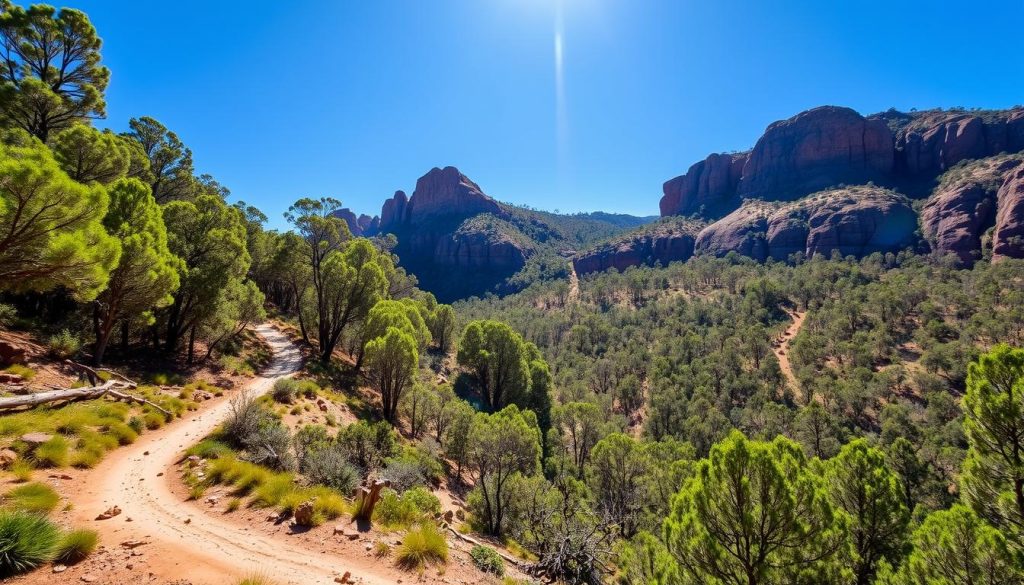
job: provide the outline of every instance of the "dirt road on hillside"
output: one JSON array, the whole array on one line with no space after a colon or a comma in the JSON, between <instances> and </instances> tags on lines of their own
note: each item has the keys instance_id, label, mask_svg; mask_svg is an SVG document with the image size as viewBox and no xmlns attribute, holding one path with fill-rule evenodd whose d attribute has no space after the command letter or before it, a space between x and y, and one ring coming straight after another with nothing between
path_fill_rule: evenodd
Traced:
<instances>
[{"instance_id":1,"label":"dirt road on hillside","mask_svg":"<svg viewBox=\"0 0 1024 585\"><path fill-rule=\"evenodd\" d=\"M74 504L73 517L77 526L93 528L100 531L102 541L109 550L126 541L137 540L147 543L137 550L145 551L147 577L116 570L97 572L98 583L124 583L183 582L233 585L243 577L254 574L268 575L276 584L331 584L335 576L349 570L361 583L382 584L395 582L379 571L380 564L369 558L340 558L314 550L300 542L258 533L250 527L212 513L199 512L172 492L172 482L177 481L175 463L180 460L183 450L210 433L229 414L230 398L223 397L190 418L186 416L156 431L144 433L136 443L113 452L99 466L83 475L80 492L67 495ZM249 385L250 391L259 394L269 392L275 380L295 373L301 366L301 355L298 348L283 334L265 323L256 330L272 347L274 355L271 365ZM112 505L120 506L122 514L110 520L96 521L95 517ZM48 581L60 580L61 575L44 575Z\"/></svg>"}]
</instances>

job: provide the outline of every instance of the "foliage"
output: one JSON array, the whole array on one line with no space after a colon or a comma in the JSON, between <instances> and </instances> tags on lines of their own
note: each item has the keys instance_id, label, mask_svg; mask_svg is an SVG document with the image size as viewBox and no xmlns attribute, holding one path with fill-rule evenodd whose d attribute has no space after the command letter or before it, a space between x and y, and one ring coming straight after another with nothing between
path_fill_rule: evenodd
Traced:
<instances>
[{"instance_id":1,"label":"foliage","mask_svg":"<svg viewBox=\"0 0 1024 585\"><path fill-rule=\"evenodd\" d=\"M486 573L490 573L500 577L504 576L504 562L500 555L493 549L489 547L481 545L475 545L470 551L470 556L474 564L482 571Z\"/></svg>"},{"instance_id":2,"label":"foliage","mask_svg":"<svg viewBox=\"0 0 1024 585\"><path fill-rule=\"evenodd\" d=\"M35 514L19 511L10 511L0 510L0 575L9 576L33 569L53 559L57 551L60 535L58 528L46 518Z\"/></svg>"},{"instance_id":3,"label":"foliage","mask_svg":"<svg viewBox=\"0 0 1024 585\"><path fill-rule=\"evenodd\" d=\"M51 290L62 286L74 292L80 300L91 300L105 287L110 270L119 262L120 250L117 240L106 233L101 222L107 210L109 200L105 189L98 185L88 186L74 182L60 168L48 149L40 143L30 141L26 146L12 146L0 143L0 267L0 287L17 292Z\"/></svg>"},{"instance_id":4,"label":"foliage","mask_svg":"<svg viewBox=\"0 0 1024 585\"><path fill-rule=\"evenodd\" d=\"M56 549L54 560L64 564L74 564L82 561L95 551L99 543L99 536L96 531L87 529L81 529L68 532L62 535Z\"/></svg>"},{"instance_id":5,"label":"foliage","mask_svg":"<svg viewBox=\"0 0 1024 585\"><path fill-rule=\"evenodd\" d=\"M42 483L35 482L19 486L9 491L4 495L3 502L4 507L15 510L42 515L47 515L55 509L60 499L58 494L49 486Z\"/></svg>"},{"instance_id":6,"label":"foliage","mask_svg":"<svg viewBox=\"0 0 1024 585\"><path fill-rule=\"evenodd\" d=\"M100 64L100 49L102 42L87 16L82 11L39 4L24 8L5 2L0 5L0 45L5 66L0 74L0 116L45 142L51 133L79 121L103 117L105 113L104 94L111 72Z\"/></svg>"},{"instance_id":7,"label":"foliage","mask_svg":"<svg viewBox=\"0 0 1024 585\"><path fill-rule=\"evenodd\" d=\"M431 522L424 522L406 532L396 552L396 560L403 569L418 569L427 564L439 563L444 565L448 561L448 546L443 533Z\"/></svg>"},{"instance_id":8,"label":"foliage","mask_svg":"<svg viewBox=\"0 0 1024 585\"><path fill-rule=\"evenodd\" d=\"M386 489L382 492L381 497L374 509L374 521L387 528L396 528L407 527L416 522L429 520L440 511L441 507L439 499L428 490L422 487L414 487L402 493L397 492L392 489Z\"/></svg>"},{"instance_id":9,"label":"foliage","mask_svg":"<svg viewBox=\"0 0 1024 585\"><path fill-rule=\"evenodd\" d=\"M418 353L416 341L411 335L393 326L389 326L384 335L370 340L366 345L366 359L371 378L380 393L384 418L392 423L397 422L397 410L403 394L412 381L418 364Z\"/></svg>"}]
</instances>

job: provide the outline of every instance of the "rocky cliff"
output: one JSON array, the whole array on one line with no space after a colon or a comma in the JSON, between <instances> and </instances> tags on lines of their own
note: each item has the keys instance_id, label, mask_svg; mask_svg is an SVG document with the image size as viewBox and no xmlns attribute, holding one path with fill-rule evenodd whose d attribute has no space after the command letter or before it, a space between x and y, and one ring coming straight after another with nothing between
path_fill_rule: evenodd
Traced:
<instances>
[{"instance_id":1,"label":"rocky cliff","mask_svg":"<svg viewBox=\"0 0 1024 585\"><path fill-rule=\"evenodd\" d=\"M335 211L333 215L342 219L345 221L352 235L358 237L368 237L376 234L378 230L380 220L377 216L372 217L365 214L356 215L353 211L348 208L342 208Z\"/></svg>"},{"instance_id":2,"label":"rocky cliff","mask_svg":"<svg viewBox=\"0 0 1024 585\"><path fill-rule=\"evenodd\" d=\"M575 270L580 275L612 268L623 270L631 266L644 265L652 265L657 262L665 264L675 261L685 261L693 255L697 235L703 226L702 222L680 218L665 218L639 231L615 238L571 259Z\"/></svg>"}]
</instances>

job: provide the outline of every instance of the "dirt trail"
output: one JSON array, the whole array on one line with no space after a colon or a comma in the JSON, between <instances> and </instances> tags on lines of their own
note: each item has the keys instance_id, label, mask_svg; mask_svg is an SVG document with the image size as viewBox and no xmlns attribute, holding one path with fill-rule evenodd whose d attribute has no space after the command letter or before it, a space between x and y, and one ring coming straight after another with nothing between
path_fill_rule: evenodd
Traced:
<instances>
[{"instance_id":1,"label":"dirt trail","mask_svg":"<svg viewBox=\"0 0 1024 585\"><path fill-rule=\"evenodd\" d=\"M339 558L284 539L256 533L249 527L221 518L215 513L201 513L186 505L172 492L171 482L176 481L174 464L180 459L183 450L211 432L229 413L231 399L223 398L191 418L172 423L160 430L146 433L134 444L117 450L85 476L82 490L71 498L75 505L76 524L97 529L108 548L133 539L145 541L150 573L161 580L186 579L194 583L228 584L254 573L269 575L279 584L299 584L332 583L335 575L350 570L362 583L381 584L394 582L377 571L380 564L369 558ZM294 374L301 366L301 352L286 336L265 323L256 330L273 348L274 358L271 364L248 388L256 394L268 393L276 379ZM124 510L120 516L104 521L94 521L95 517L114 504Z\"/></svg>"},{"instance_id":2,"label":"dirt trail","mask_svg":"<svg viewBox=\"0 0 1024 585\"><path fill-rule=\"evenodd\" d=\"M579 301L580 295L579 278L572 261L568 261L569 273L569 289L568 300L574 303Z\"/></svg>"},{"instance_id":3,"label":"dirt trail","mask_svg":"<svg viewBox=\"0 0 1024 585\"><path fill-rule=\"evenodd\" d=\"M781 336L773 343L773 350L779 362L781 371L786 379L789 386L793 389L795 398L798 403L802 403L803 399L800 386L795 376L789 357L792 341L799 332L804 322L807 312L787 311L790 316L792 321Z\"/></svg>"}]
</instances>

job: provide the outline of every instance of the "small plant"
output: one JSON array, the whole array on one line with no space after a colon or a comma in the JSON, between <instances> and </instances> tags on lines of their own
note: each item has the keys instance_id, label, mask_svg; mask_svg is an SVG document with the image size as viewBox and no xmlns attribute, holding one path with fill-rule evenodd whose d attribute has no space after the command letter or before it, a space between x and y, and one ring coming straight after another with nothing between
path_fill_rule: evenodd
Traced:
<instances>
[{"instance_id":1,"label":"small plant","mask_svg":"<svg viewBox=\"0 0 1024 585\"><path fill-rule=\"evenodd\" d=\"M382 540L379 540L374 543L373 548L373 553L375 557L380 558L384 558L389 557L392 551L391 547L388 543Z\"/></svg>"},{"instance_id":2,"label":"small plant","mask_svg":"<svg viewBox=\"0 0 1024 585\"><path fill-rule=\"evenodd\" d=\"M68 465L69 461L69 447L68 442L63 436L57 435L38 446L35 450L34 455L36 459L42 467L64 467Z\"/></svg>"},{"instance_id":3,"label":"small plant","mask_svg":"<svg viewBox=\"0 0 1024 585\"><path fill-rule=\"evenodd\" d=\"M23 483L31 480L34 469L31 463L23 459L20 459L11 466L10 470L17 481Z\"/></svg>"},{"instance_id":4,"label":"small plant","mask_svg":"<svg viewBox=\"0 0 1024 585\"><path fill-rule=\"evenodd\" d=\"M58 528L49 520L39 515L20 511L0 511L0 575L13 575L33 569L53 559L56 553L60 535Z\"/></svg>"},{"instance_id":5,"label":"small plant","mask_svg":"<svg viewBox=\"0 0 1024 585\"><path fill-rule=\"evenodd\" d=\"M97 532L93 530L83 529L77 529L64 534L57 546L55 560L68 565L77 563L83 560L93 553L97 547L99 540L99 536Z\"/></svg>"},{"instance_id":6,"label":"small plant","mask_svg":"<svg viewBox=\"0 0 1024 585\"><path fill-rule=\"evenodd\" d=\"M263 574L252 574L239 581L237 585L276 585L276 582L272 580L267 576Z\"/></svg>"},{"instance_id":7,"label":"small plant","mask_svg":"<svg viewBox=\"0 0 1024 585\"><path fill-rule=\"evenodd\" d=\"M499 577L504 576L504 565L503 560L499 554L492 548L480 545L476 545L471 549L470 554L472 560L479 569L484 572L493 574Z\"/></svg>"},{"instance_id":8,"label":"small plant","mask_svg":"<svg viewBox=\"0 0 1024 585\"><path fill-rule=\"evenodd\" d=\"M65 329L57 334L50 337L47 344L50 355L59 359L67 359L77 354L81 347L81 343L78 337L72 334L69 330Z\"/></svg>"},{"instance_id":9,"label":"small plant","mask_svg":"<svg viewBox=\"0 0 1024 585\"><path fill-rule=\"evenodd\" d=\"M234 512L240 509L242 501L241 498L235 497L230 500L226 509L228 513Z\"/></svg>"},{"instance_id":10,"label":"small plant","mask_svg":"<svg viewBox=\"0 0 1024 585\"><path fill-rule=\"evenodd\" d=\"M434 563L443 564L448 562L448 545L444 536L433 522L425 522L409 530L404 537L396 555L398 565L406 570L421 569L428 563Z\"/></svg>"},{"instance_id":11,"label":"small plant","mask_svg":"<svg viewBox=\"0 0 1024 585\"><path fill-rule=\"evenodd\" d=\"M194 455L206 459L217 459L221 457L228 456L233 454L231 447L224 443L216 439L205 439L186 450L186 455Z\"/></svg>"},{"instance_id":12,"label":"small plant","mask_svg":"<svg viewBox=\"0 0 1024 585\"><path fill-rule=\"evenodd\" d=\"M188 500L198 500L202 498L206 490L206 486L200 483L192 486L189 491Z\"/></svg>"},{"instance_id":13,"label":"small plant","mask_svg":"<svg viewBox=\"0 0 1024 585\"><path fill-rule=\"evenodd\" d=\"M281 378L276 381L271 392L271 396L276 402L284 404L291 404L295 399L299 393L299 383L295 380L291 378Z\"/></svg>"},{"instance_id":14,"label":"small plant","mask_svg":"<svg viewBox=\"0 0 1024 585\"><path fill-rule=\"evenodd\" d=\"M32 380L36 376L36 371L24 365L18 364L14 364L7 367L4 371L7 373L17 375L26 381Z\"/></svg>"},{"instance_id":15,"label":"small plant","mask_svg":"<svg viewBox=\"0 0 1024 585\"><path fill-rule=\"evenodd\" d=\"M34 481L15 488L7 493L4 497L4 503L7 507L17 510L42 515L46 515L55 509L60 499L59 495L48 485Z\"/></svg>"},{"instance_id":16,"label":"small plant","mask_svg":"<svg viewBox=\"0 0 1024 585\"><path fill-rule=\"evenodd\" d=\"M7 328L12 327L17 320L17 312L15 307L9 304L0 303L0 326Z\"/></svg>"}]
</instances>

